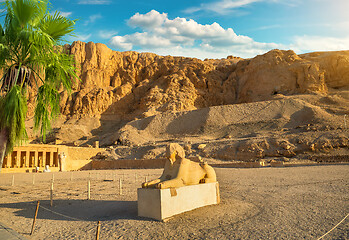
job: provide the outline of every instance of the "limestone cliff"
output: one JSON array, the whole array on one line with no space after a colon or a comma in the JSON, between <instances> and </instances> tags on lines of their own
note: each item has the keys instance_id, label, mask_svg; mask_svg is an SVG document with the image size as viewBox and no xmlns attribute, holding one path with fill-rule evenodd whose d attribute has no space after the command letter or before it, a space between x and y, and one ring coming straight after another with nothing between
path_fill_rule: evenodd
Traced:
<instances>
[{"instance_id":1,"label":"limestone cliff","mask_svg":"<svg viewBox=\"0 0 349 240\"><path fill-rule=\"evenodd\" d=\"M49 143L58 139L64 143L79 146L91 146L97 139L101 146L110 147L121 159L150 158L163 157L165 144L169 142L179 142L192 150L191 154L213 159L252 161L265 158L292 158L296 156L303 159L315 154L347 156L349 140L347 126L347 118L349 111L349 51L333 52L319 52L297 55L293 51L274 50L250 59L243 59L230 56L225 59L211 59L201 60L193 58L162 56L150 53L124 52L113 51L103 44L75 42L71 45L66 45L65 49L75 57L79 76L81 80L74 83L72 95L61 91L61 109L64 116L54 123L52 131L47 138ZM35 141L37 137L30 119L27 123L29 137ZM35 91L29 91L29 113L33 113L33 107L31 103L35 96Z\"/></svg>"},{"instance_id":2,"label":"limestone cliff","mask_svg":"<svg viewBox=\"0 0 349 240\"><path fill-rule=\"evenodd\" d=\"M196 109L205 107L265 100L271 99L274 94L281 93L285 95L289 95L298 93L319 92L325 93L329 88L338 88L349 85L349 51L298 55L291 51L274 50L251 59L245 59L230 57L218 60L201 60L193 58L166 56L160 56L150 53L124 52L113 51L103 44L77 42L65 47L75 58L81 80L74 85L74 92L70 97L63 91L61 101L62 113L66 115L109 116L117 115L130 120L136 117L145 117L169 110L179 111Z\"/></svg>"}]
</instances>

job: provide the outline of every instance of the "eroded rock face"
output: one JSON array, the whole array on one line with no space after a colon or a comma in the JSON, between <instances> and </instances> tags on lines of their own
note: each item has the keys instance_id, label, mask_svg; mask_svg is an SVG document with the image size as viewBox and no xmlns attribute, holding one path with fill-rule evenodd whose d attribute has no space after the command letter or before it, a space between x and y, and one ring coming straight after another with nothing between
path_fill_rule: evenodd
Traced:
<instances>
[{"instance_id":1,"label":"eroded rock face","mask_svg":"<svg viewBox=\"0 0 349 240\"><path fill-rule=\"evenodd\" d=\"M324 69L324 75L327 86L331 88L341 88L349 85L349 51L335 51L333 52L317 52L300 55L300 57L306 60L316 63L320 68L320 69Z\"/></svg>"},{"instance_id":2,"label":"eroded rock face","mask_svg":"<svg viewBox=\"0 0 349 240\"><path fill-rule=\"evenodd\" d=\"M75 58L81 81L74 84L74 93L70 96L62 92L61 106L63 115L81 115L94 116L103 114L108 115L118 115L128 119L151 116L160 112L191 110L205 107L255 101L266 100L279 93L287 95L296 93L319 92L326 93L328 87L335 88L349 85L349 51L326 53L315 53L298 55L291 51L274 50L251 59L244 59L231 57L219 60L201 60L193 58L162 56L150 53L124 52L113 51L103 44L85 43L78 41L66 47Z\"/></svg>"},{"instance_id":3,"label":"eroded rock face","mask_svg":"<svg viewBox=\"0 0 349 240\"><path fill-rule=\"evenodd\" d=\"M80 74L81 82L77 82L74 87L76 93L69 97L62 98L64 108L63 113L67 115L79 114L83 115L114 114L124 115L131 114L138 116L147 116L169 110L189 110L207 106L233 103L235 100L232 82L226 81L230 73L235 69L238 58L202 61L197 59L169 56L163 57L151 53L121 52L112 51L103 44L75 42L68 48L75 57Z\"/></svg>"},{"instance_id":4,"label":"eroded rock face","mask_svg":"<svg viewBox=\"0 0 349 240\"><path fill-rule=\"evenodd\" d=\"M318 63L302 59L292 51L273 50L263 55L257 56L250 60L240 61L237 66L237 71L233 72L231 77L235 80L237 88L237 102L250 102L262 100L267 100L271 95L280 93L289 95L290 94L312 92L327 92L327 86L325 82L324 69L320 68Z\"/></svg>"}]
</instances>

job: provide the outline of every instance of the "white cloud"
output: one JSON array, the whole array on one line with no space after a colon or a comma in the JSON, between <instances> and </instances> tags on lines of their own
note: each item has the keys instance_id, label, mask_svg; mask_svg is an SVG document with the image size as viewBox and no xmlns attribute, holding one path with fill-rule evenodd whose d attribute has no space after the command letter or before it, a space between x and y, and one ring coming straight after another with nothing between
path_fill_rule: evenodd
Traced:
<instances>
[{"instance_id":1,"label":"white cloud","mask_svg":"<svg viewBox=\"0 0 349 240\"><path fill-rule=\"evenodd\" d=\"M102 18L102 15L100 14L95 14L90 16L89 16L88 20L85 21L84 24L86 26L95 22L97 22L95 21Z\"/></svg>"},{"instance_id":2,"label":"white cloud","mask_svg":"<svg viewBox=\"0 0 349 240\"><path fill-rule=\"evenodd\" d=\"M166 55L172 53L176 55L181 54L193 57L201 57L205 53L207 57L225 57L228 55L233 55L245 57L250 57L281 46L274 43L263 43L255 42L251 37L236 34L232 28L225 29L215 22L211 24L200 24L191 19L179 18L169 19L166 13L161 13L153 10L145 14L141 14L137 13L129 19L128 23L132 26L140 28L143 32L137 32L132 34L121 36L116 36L112 37L109 43L113 48L120 50L130 50L134 49L139 51L151 51L160 54L167 52Z\"/></svg>"},{"instance_id":3,"label":"white cloud","mask_svg":"<svg viewBox=\"0 0 349 240\"><path fill-rule=\"evenodd\" d=\"M146 33L148 32L140 33L138 32L131 35L120 36L116 36L112 37L109 43L114 47L118 49L126 50L130 50L135 46L152 49L153 49L172 46L171 42L169 39L159 36Z\"/></svg>"},{"instance_id":4,"label":"white cloud","mask_svg":"<svg viewBox=\"0 0 349 240\"><path fill-rule=\"evenodd\" d=\"M112 2L109 0L81 0L77 3L79 4L90 5L102 5L109 4Z\"/></svg>"},{"instance_id":5,"label":"white cloud","mask_svg":"<svg viewBox=\"0 0 349 240\"><path fill-rule=\"evenodd\" d=\"M302 36L297 36L293 39L293 43L289 47L293 49L298 53L308 52L319 51L332 51L345 50L349 50L349 36L341 38L329 37L313 36L309 36L306 35Z\"/></svg>"},{"instance_id":6,"label":"white cloud","mask_svg":"<svg viewBox=\"0 0 349 240\"><path fill-rule=\"evenodd\" d=\"M139 46L153 48L162 47L166 47L171 45L171 43L170 39L160 36L152 34L150 34L146 32L142 33L136 33L131 36L133 40L131 41L133 42L139 45Z\"/></svg>"},{"instance_id":7,"label":"white cloud","mask_svg":"<svg viewBox=\"0 0 349 240\"><path fill-rule=\"evenodd\" d=\"M151 11L145 14L141 14L137 13L128 20L128 23L130 26L139 27L143 28L148 29L156 27L161 26L163 23L167 18L167 14L165 13L160 14L160 13L154 10L151 10Z\"/></svg>"},{"instance_id":8,"label":"white cloud","mask_svg":"<svg viewBox=\"0 0 349 240\"><path fill-rule=\"evenodd\" d=\"M132 50L133 46L132 43L130 43L127 36L126 37L120 36L116 36L112 37L109 43L111 45L115 48L117 49L126 50Z\"/></svg>"}]
</instances>

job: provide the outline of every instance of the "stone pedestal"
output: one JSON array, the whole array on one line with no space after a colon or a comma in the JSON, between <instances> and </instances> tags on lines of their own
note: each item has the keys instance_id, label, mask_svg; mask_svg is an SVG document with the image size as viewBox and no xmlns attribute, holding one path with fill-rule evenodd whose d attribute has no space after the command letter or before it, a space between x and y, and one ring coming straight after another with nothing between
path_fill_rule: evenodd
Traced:
<instances>
[{"instance_id":1,"label":"stone pedestal","mask_svg":"<svg viewBox=\"0 0 349 240\"><path fill-rule=\"evenodd\" d=\"M137 192L138 198L138 216L152 218L158 220L165 220L175 215L198 208L219 203L220 202L218 181L214 183L209 183L186 186L178 188L164 189L159 189L139 188Z\"/></svg>"}]
</instances>

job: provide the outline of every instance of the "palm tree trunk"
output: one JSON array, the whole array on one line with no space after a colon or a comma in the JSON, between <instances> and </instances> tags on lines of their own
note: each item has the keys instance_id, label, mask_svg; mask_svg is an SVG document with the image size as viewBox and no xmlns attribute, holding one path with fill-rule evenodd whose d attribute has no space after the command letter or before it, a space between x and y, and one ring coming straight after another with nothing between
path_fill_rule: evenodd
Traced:
<instances>
[{"instance_id":1,"label":"palm tree trunk","mask_svg":"<svg viewBox=\"0 0 349 240\"><path fill-rule=\"evenodd\" d=\"M8 131L6 129L2 129L0 132L0 172L1 174L2 164L3 166L3 161L5 157L6 150L8 138Z\"/></svg>"}]
</instances>

